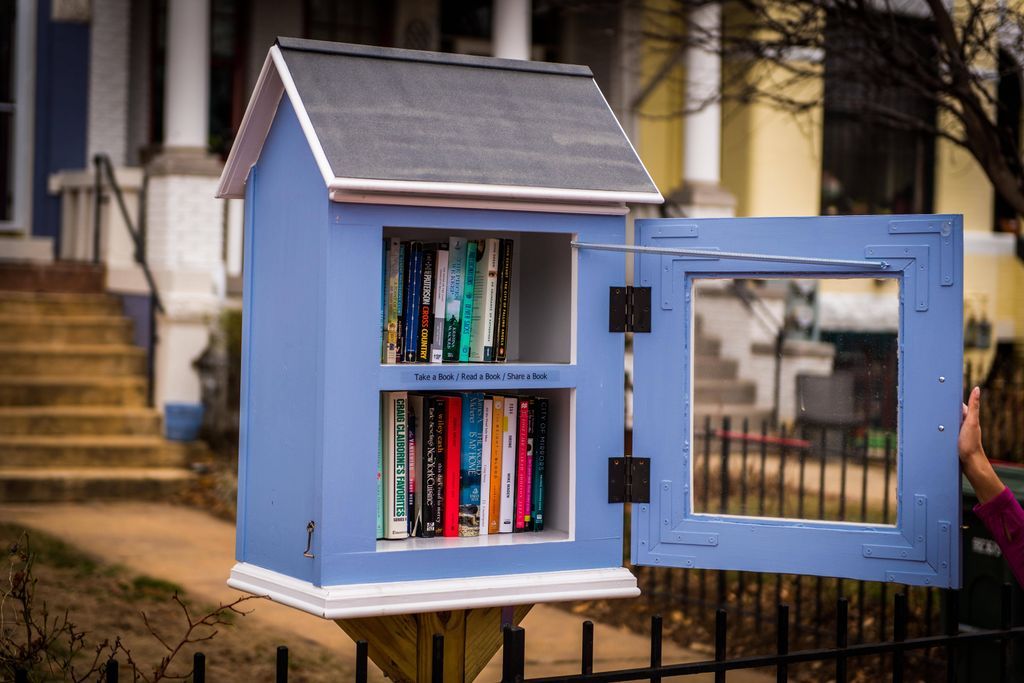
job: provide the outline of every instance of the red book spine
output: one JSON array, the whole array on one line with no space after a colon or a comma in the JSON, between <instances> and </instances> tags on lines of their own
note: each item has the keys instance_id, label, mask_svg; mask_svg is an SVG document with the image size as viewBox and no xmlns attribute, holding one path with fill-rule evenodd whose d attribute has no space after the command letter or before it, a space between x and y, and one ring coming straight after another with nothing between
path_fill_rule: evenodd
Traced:
<instances>
[{"instance_id":1,"label":"red book spine","mask_svg":"<svg viewBox=\"0 0 1024 683\"><path fill-rule=\"evenodd\" d=\"M448 420L446 438L445 467L445 493L443 505L444 536L458 536L458 521L460 486L461 446L461 399L457 397L447 397L447 416Z\"/></svg>"},{"instance_id":2,"label":"red book spine","mask_svg":"<svg viewBox=\"0 0 1024 683\"><path fill-rule=\"evenodd\" d=\"M527 474L527 463L529 407L528 399L519 400L519 411L517 465L514 531L524 531L528 507Z\"/></svg>"}]
</instances>

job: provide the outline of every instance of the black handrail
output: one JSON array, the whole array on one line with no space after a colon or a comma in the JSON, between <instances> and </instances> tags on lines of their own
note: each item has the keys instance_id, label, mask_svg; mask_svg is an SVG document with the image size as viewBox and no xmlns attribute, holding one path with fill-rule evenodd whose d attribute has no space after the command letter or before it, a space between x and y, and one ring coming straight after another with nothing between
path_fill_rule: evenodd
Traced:
<instances>
[{"instance_id":1,"label":"black handrail","mask_svg":"<svg viewBox=\"0 0 1024 683\"><path fill-rule=\"evenodd\" d=\"M150 406L154 405L155 349L157 340L156 314L165 312L154 277L146 259L145 238L145 207L148 188L148 174L144 173L139 199L139 229L136 228L129 214L120 185L117 181L113 165L108 155L100 153L93 156L94 173L93 252L93 263L99 263L100 259L101 227L101 203L105 201L104 184L108 184L115 198L125 226L134 245L134 260L142 269L149 291L150 302L149 311L149 328L147 356L147 401Z\"/></svg>"}]
</instances>

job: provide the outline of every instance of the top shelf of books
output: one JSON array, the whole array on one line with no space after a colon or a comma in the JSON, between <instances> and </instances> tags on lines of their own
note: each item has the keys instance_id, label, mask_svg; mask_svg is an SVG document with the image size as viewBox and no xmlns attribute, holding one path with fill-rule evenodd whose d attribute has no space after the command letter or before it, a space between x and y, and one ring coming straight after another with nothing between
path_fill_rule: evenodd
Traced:
<instances>
[{"instance_id":1,"label":"top shelf of books","mask_svg":"<svg viewBox=\"0 0 1024 683\"><path fill-rule=\"evenodd\" d=\"M574 362L574 302L575 260L568 233L506 232L385 227L382 249L381 310L381 363L385 365L415 365L517 363L565 364Z\"/></svg>"}]
</instances>

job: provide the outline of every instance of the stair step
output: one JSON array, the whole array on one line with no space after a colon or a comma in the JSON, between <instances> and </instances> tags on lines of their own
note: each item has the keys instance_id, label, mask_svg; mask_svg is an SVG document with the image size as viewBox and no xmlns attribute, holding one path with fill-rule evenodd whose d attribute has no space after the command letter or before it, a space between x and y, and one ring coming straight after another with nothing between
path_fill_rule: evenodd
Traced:
<instances>
[{"instance_id":1,"label":"stair step","mask_svg":"<svg viewBox=\"0 0 1024 683\"><path fill-rule=\"evenodd\" d=\"M96 293L87 294L75 293L28 292L8 291L0 291L0 315L34 315L38 316L57 315L122 315L123 311L119 298L110 294Z\"/></svg>"},{"instance_id":2,"label":"stair step","mask_svg":"<svg viewBox=\"0 0 1024 683\"><path fill-rule=\"evenodd\" d=\"M176 468L113 468L83 468L40 469L36 468L0 468L0 502L72 502L123 499L137 499L150 501L169 500L181 494L190 484L195 476L187 470Z\"/></svg>"},{"instance_id":3,"label":"stair step","mask_svg":"<svg viewBox=\"0 0 1024 683\"><path fill-rule=\"evenodd\" d=\"M0 262L0 290L11 291L42 292L86 292L97 293L102 292L105 284L105 268L100 265L67 262L49 263L15 262Z\"/></svg>"},{"instance_id":4,"label":"stair step","mask_svg":"<svg viewBox=\"0 0 1024 683\"><path fill-rule=\"evenodd\" d=\"M45 344L131 344L133 337L131 319L118 315L58 316L0 315L0 344L22 343Z\"/></svg>"},{"instance_id":5,"label":"stair step","mask_svg":"<svg viewBox=\"0 0 1024 683\"><path fill-rule=\"evenodd\" d=\"M706 337L702 335L698 335L695 339L694 349L695 355L702 356L719 356L721 349L721 342L718 338Z\"/></svg>"},{"instance_id":6,"label":"stair step","mask_svg":"<svg viewBox=\"0 0 1024 683\"><path fill-rule=\"evenodd\" d=\"M0 375L0 406L55 406L60 405L123 406L144 406L147 400L146 381L145 377L59 376L22 376Z\"/></svg>"},{"instance_id":7,"label":"stair step","mask_svg":"<svg viewBox=\"0 0 1024 683\"><path fill-rule=\"evenodd\" d=\"M698 406L702 403L723 404L752 404L756 398L756 384L752 382L739 380L705 379L697 378L694 383L694 399Z\"/></svg>"},{"instance_id":8,"label":"stair step","mask_svg":"<svg viewBox=\"0 0 1024 683\"><path fill-rule=\"evenodd\" d=\"M58 374L68 376L93 375L100 374L108 377L142 375L146 374L146 355L143 349L129 345L72 345L50 346L34 344L0 344L0 375L49 375Z\"/></svg>"},{"instance_id":9,"label":"stair step","mask_svg":"<svg viewBox=\"0 0 1024 683\"><path fill-rule=\"evenodd\" d=\"M161 437L145 436L84 436L80 435L44 436L20 436L0 436L0 467L42 467L180 467L188 464L188 451L182 445L164 441Z\"/></svg>"},{"instance_id":10,"label":"stair step","mask_svg":"<svg viewBox=\"0 0 1024 683\"><path fill-rule=\"evenodd\" d=\"M700 355L694 356L694 374L697 379L736 379L738 375L738 366L736 361L731 359L722 358L718 356Z\"/></svg>"},{"instance_id":11,"label":"stair step","mask_svg":"<svg viewBox=\"0 0 1024 683\"><path fill-rule=\"evenodd\" d=\"M0 435L34 435L38 436L68 434L93 435L116 435L161 436L162 419L158 411L150 408L117 408L106 406L43 406L39 407L0 407Z\"/></svg>"}]
</instances>

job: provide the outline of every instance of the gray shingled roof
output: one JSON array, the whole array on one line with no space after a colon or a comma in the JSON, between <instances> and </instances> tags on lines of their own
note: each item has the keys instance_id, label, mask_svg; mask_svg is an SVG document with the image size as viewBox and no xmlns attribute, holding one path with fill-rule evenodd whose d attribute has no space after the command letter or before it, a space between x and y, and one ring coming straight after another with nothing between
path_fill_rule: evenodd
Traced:
<instances>
[{"instance_id":1,"label":"gray shingled roof","mask_svg":"<svg viewBox=\"0 0 1024 683\"><path fill-rule=\"evenodd\" d=\"M589 68L582 67L279 38L278 47L331 168L337 177L405 181L426 181L649 193L658 192L600 92Z\"/></svg>"}]
</instances>

